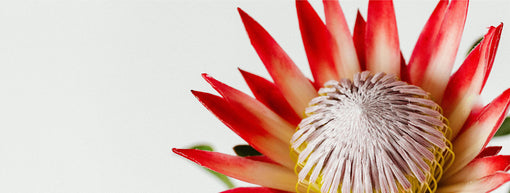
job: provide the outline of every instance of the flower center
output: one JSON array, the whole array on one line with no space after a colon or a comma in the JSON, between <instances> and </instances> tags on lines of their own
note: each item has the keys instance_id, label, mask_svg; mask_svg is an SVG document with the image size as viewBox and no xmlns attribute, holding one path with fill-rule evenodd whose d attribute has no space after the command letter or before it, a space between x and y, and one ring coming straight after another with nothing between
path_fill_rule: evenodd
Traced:
<instances>
[{"instance_id":1,"label":"flower center","mask_svg":"<svg viewBox=\"0 0 510 193\"><path fill-rule=\"evenodd\" d=\"M363 72L355 75L352 81L348 79L327 82L319 91L320 96L312 99L306 111L307 117L302 120L291 140L291 154L296 161L296 172L299 178L298 191L317 192L356 192L434 192L444 169L448 167L453 160L453 154L450 143L447 138L451 132L446 119L441 115L440 108L437 104L428 98L428 93L418 87L398 80L395 76L378 73L374 75L369 72Z\"/></svg>"}]
</instances>

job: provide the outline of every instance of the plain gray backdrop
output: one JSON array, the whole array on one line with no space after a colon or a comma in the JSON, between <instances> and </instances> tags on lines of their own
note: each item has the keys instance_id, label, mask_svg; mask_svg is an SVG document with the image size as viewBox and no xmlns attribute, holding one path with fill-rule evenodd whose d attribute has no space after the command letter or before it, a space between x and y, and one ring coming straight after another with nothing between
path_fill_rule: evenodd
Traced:
<instances>
[{"instance_id":1,"label":"plain gray backdrop","mask_svg":"<svg viewBox=\"0 0 510 193\"><path fill-rule=\"evenodd\" d=\"M269 31L306 74L310 74L301 40L293 1L247 0L200 0L196 1L176 0L22 0L17 1L0 1L0 192L116 192L121 193L138 192L157 193L218 192L226 189L220 182L195 165L171 152L172 147L182 148L201 143L212 144L218 151L233 154L231 147L244 142L201 106L189 91L193 89L215 93L200 76L203 71L243 91L249 92L236 67L269 77L251 46L236 10L238 6L250 14ZM510 1L471 1L466 25L456 64L457 69L472 43L486 32L488 27L510 20ZM435 6L437 1L396 1L395 5L401 45L404 56L408 59L421 29ZM482 98L487 103L510 86L510 30L504 28L498 54ZM367 1L341 1L348 22L352 30L357 8L366 17ZM493 144L505 145L503 152L510 155L510 137L493 140ZM321 3L313 1L313 5L323 16ZM506 185L498 192L508 192ZM236 181L236 185L250 185Z\"/></svg>"}]
</instances>

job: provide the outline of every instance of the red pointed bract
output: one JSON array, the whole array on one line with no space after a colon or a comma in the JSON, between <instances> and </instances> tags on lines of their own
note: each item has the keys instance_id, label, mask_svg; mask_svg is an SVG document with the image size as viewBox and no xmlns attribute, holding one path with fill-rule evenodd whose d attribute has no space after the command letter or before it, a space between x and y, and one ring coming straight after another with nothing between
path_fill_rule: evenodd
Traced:
<instances>
[{"instance_id":1,"label":"red pointed bract","mask_svg":"<svg viewBox=\"0 0 510 193\"><path fill-rule=\"evenodd\" d=\"M447 89L442 102L442 106L444 110L444 114L449 121L452 129L452 138L456 137L462 126L467 119L473 107L476 103L488 75L491 69L499 42L502 29L502 24L497 27L491 27L480 44L471 52L457 72L452 75L446 89Z\"/></svg>"},{"instance_id":2,"label":"red pointed bract","mask_svg":"<svg viewBox=\"0 0 510 193\"><path fill-rule=\"evenodd\" d=\"M484 108L475 119L468 120L465 124L466 130L453 141L453 150L455 154L455 159L451 167L446 172L444 177L448 177L454 174L467 165L470 161L474 159L488 143L502 123L508 111L508 107L510 104L510 89L508 89L487 105Z\"/></svg>"},{"instance_id":3,"label":"red pointed bract","mask_svg":"<svg viewBox=\"0 0 510 193\"><path fill-rule=\"evenodd\" d=\"M494 190L510 180L510 174L505 172L496 172L495 174L479 179L467 182L460 183L447 186L442 186L435 192L440 193L449 193L468 192L479 193L486 192L490 192Z\"/></svg>"},{"instance_id":4,"label":"red pointed bract","mask_svg":"<svg viewBox=\"0 0 510 193\"><path fill-rule=\"evenodd\" d=\"M423 73L427 68L429 60L434 48L434 41L440 29L445 13L446 9L448 5L448 0L440 0L437 5L424 27L415 46L409 61L409 69L410 79L413 84L420 83Z\"/></svg>"},{"instance_id":5,"label":"red pointed bract","mask_svg":"<svg viewBox=\"0 0 510 193\"><path fill-rule=\"evenodd\" d=\"M502 148L502 146L490 146L486 147L479 153L475 159L477 159L485 157L497 155L501 150Z\"/></svg>"},{"instance_id":6,"label":"red pointed bract","mask_svg":"<svg viewBox=\"0 0 510 193\"><path fill-rule=\"evenodd\" d=\"M221 192L222 193L287 193L287 192L279 190L269 188L261 187L238 187L240 188L236 188Z\"/></svg>"},{"instance_id":7,"label":"red pointed bract","mask_svg":"<svg viewBox=\"0 0 510 193\"><path fill-rule=\"evenodd\" d=\"M470 113L470 114L465 122L463 127L462 127L460 131L457 135L457 136L462 134L467 128L466 123L471 123L475 121L478 117L484 108L485 106L480 99L480 97L477 99L479 99L473 107Z\"/></svg>"},{"instance_id":8,"label":"red pointed bract","mask_svg":"<svg viewBox=\"0 0 510 193\"><path fill-rule=\"evenodd\" d=\"M352 40L352 36L348 27L345 17L338 0L323 0L326 23L327 28L332 35L336 42L338 50L339 60L336 66L337 71L341 78L352 78L356 72L360 72L360 67L356 51L356 49Z\"/></svg>"},{"instance_id":9,"label":"red pointed bract","mask_svg":"<svg viewBox=\"0 0 510 193\"><path fill-rule=\"evenodd\" d=\"M356 49L357 55L359 62L361 71L365 71L366 69L365 43L366 23L360 12L358 10L354 28L353 37L353 41Z\"/></svg>"},{"instance_id":10,"label":"red pointed bract","mask_svg":"<svg viewBox=\"0 0 510 193\"><path fill-rule=\"evenodd\" d=\"M296 5L298 16L299 24L304 46L307 56L312 74L316 85L321 86L326 82L330 80L338 80L339 78L335 65L338 61L338 48L333 38L328 30L317 14L311 6L308 1L297 0Z\"/></svg>"},{"instance_id":11,"label":"red pointed bract","mask_svg":"<svg viewBox=\"0 0 510 193\"><path fill-rule=\"evenodd\" d=\"M409 80L408 67L406 63L405 59L400 51L400 59L401 57L400 66L400 79L403 81L407 82Z\"/></svg>"},{"instance_id":12,"label":"red pointed bract","mask_svg":"<svg viewBox=\"0 0 510 193\"><path fill-rule=\"evenodd\" d=\"M245 158L256 161L265 162L270 163L277 164L277 163L270 159L266 156L262 155L258 156L247 156L243 158Z\"/></svg>"},{"instance_id":13,"label":"red pointed bract","mask_svg":"<svg viewBox=\"0 0 510 193\"><path fill-rule=\"evenodd\" d=\"M489 75L490 75L492 68L492 66L494 63L495 56L498 48L501 35L503 26L503 23L502 23L496 27L495 31L496 31L493 38L493 41L491 41L491 45L489 45L489 49L487 53L486 51L486 55L488 60L487 64L488 64L485 69L484 75L484 80L482 81L482 85L479 91L479 93L481 93L487 81Z\"/></svg>"},{"instance_id":14,"label":"red pointed bract","mask_svg":"<svg viewBox=\"0 0 510 193\"><path fill-rule=\"evenodd\" d=\"M251 119L245 116L245 112L238 109L233 106L223 98L207 93L196 91L192 91L192 92L202 104L227 126L247 142L254 148L271 159L280 164L289 168L293 168L294 164L289 155L288 144L270 134Z\"/></svg>"},{"instance_id":15,"label":"red pointed bract","mask_svg":"<svg viewBox=\"0 0 510 193\"><path fill-rule=\"evenodd\" d=\"M464 0L453 0L448 7L442 20L440 29L437 33L437 35L426 41L431 41L430 45L423 47L427 50L420 50L421 59L426 61L420 61L419 64L415 64L417 69L411 69L412 73L411 75L412 83L419 86L426 91L431 93L432 98L439 103L441 102L445 89L449 79L461 39L467 14L468 1Z\"/></svg>"},{"instance_id":16,"label":"red pointed bract","mask_svg":"<svg viewBox=\"0 0 510 193\"><path fill-rule=\"evenodd\" d=\"M286 143L290 140L294 132L295 127L286 121L270 109L260 102L244 93L218 81L207 74L203 74L204 79L216 90L235 107L243 110L243 116L250 120L257 126L263 129L283 142Z\"/></svg>"},{"instance_id":17,"label":"red pointed bract","mask_svg":"<svg viewBox=\"0 0 510 193\"><path fill-rule=\"evenodd\" d=\"M365 43L365 47L366 65L368 70L376 72L383 72L400 76L400 67L401 63L399 41L393 2L391 1L369 0L368 13L366 26Z\"/></svg>"},{"instance_id":18,"label":"red pointed bract","mask_svg":"<svg viewBox=\"0 0 510 193\"><path fill-rule=\"evenodd\" d=\"M295 184L297 182L297 178L293 172L287 168L274 164L256 161L237 156L233 156L216 152L205 151L193 149L174 149L172 151L200 165L215 171L237 179L267 187L289 191L294 190Z\"/></svg>"},{"instance_id":19,"label":"red pointed bract","mask_svg":"<svg viewBox=\"0 0 510 193\"><path fill-rule=\"evenodd\" d=\"M297 67L294 63L264 28L252 18L239 8L238 10L244 24L252 45L261 59L272 78L287 100L300 117L304 117L305 108L307 107L310 100L317 96L317 94L313 86Z\"/></svg>"},{"instance_id":20,"label":"red pointed bract","mask_svg":"<svg viewBox=\"0 0 510 193\"><path fill-rule=\"evenodd\" d=\"M262 77L259 76L240 69L239 70L256 99L257 99L268 107L287 121L295 126L301 121L301 118L296 114L279 89L271 82Z\"/></svg>"},{"instance_id":21,"label":"red pointed bract","mask_svg":"<svg viewBox=\"0 0 510 193\"><path fill-rule=\"evenodd\" d=\"M498 156L492 156L476 159L469 163L466 167L461 170L455 175L445 179L443 183L448 184L453 184L461 182L466 182L474 180L491 175L499 171L507 171L510 164L510 155L500 155Z\"/></svg>"}]
</instances>

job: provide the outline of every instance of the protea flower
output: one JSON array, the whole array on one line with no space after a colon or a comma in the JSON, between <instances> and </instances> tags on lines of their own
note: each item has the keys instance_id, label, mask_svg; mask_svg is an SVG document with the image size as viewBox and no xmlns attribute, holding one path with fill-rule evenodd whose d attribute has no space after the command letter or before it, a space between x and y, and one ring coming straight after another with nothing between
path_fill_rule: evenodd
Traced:
<instances>
[{"instance_id":1,"label":"protea flower","mask_svg":"<svg viewBox=\"0 0 510 193\"><path fill-rule=\"evenodd\" d=\"M201 103L263 156L240 157L213 152L188 149L173 149L174 152L203 166L232 177L261 186L257 187L231 189L225 192L356 192L489 192L510 180L510 174L505 172L510 164L510 156L497 154L502 147L486 147L489 141L504 119L510 103L510 89L506 91L487 105L483 106L477 100L491 70L503 26L490 27L483 39L471 52L457 71L450 76L466 19L468 1L440 1L424 27L408 63L402 56L400 49L393 3L389 1L369 1L367 20L358 15L352 36L349 30L338 1L324 1L325 24L307 1L296 1L300 29L314 81L305 77L283 50L262 26L239 8L239 12L251 42L272 78L273 82L251 73L240 70L255 98L226 85L206 74L202 75L222 96L196 91L192 91Z\"/></svg>"}]
</instances>

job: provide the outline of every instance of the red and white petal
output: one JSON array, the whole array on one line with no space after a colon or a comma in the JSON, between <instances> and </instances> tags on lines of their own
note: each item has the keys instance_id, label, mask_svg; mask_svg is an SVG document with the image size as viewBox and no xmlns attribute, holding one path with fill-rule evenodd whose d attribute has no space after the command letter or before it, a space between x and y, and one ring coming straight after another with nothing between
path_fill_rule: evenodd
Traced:
<instances>
[{"instance_id":1,"label":"red and white petal","mask_svg":"<svg viewBox=\"0 0 510 193\"><path fill-rule=\"evenodd\" d=\"M467 193L475 193L490 192L495 189L507 182L510 181L510 174L505 172L496 172L495 174L479 179L467 182L460 183L447 186L440 186L436 192L439 193L460 193L458 192Z\"/></svg>"},{"instance_id":2,"label":"red and white petal","mask_svg":"<svg viewBox=\"0 0 510 193\"><path fill-rule=\"evenodd\" d=\"M455 159L451 166L444 175L444 177L448 177L456 173L463 168L476 157L487 144L502 123L508 111L508 107L510 103L510 89L508 89L495 99L483 109L475 119L465 123L466 130L453 141L453 150L455 154Z\"/></svg>"},{"instance_id":3,"label":"red and white petal","mask_svg":"<svg viewBox=\"0 0 510 193\"><path fill-rule=\"evenodd\" d=\"M391 1L370 0L368 6L368 13L366 26L365 43L366 65L368 70L375 72L384 72L390 74L400 75L400 65L401 63L399 41L393 2Z\"/></svg>"},{"instance_id":4,"label":"red and white petal","mask_svg":"<svg viewBox=\"0 0 510 193\"><path fill-rule=\"evenodd\" d=\"M296 5L300 29L304 46L310 67L316 86L323 86L326 81L333 80L339 80L339 76L336 69L335 63L337 63L338 55L338 48L335 41L328 30L325 25L309 3L309 1L297 0Z\"/></svg>"},{"instance_id":5,"label":"red and white petal","mask_svg":"<svg viewBox=\"0 0 510 193\"><path fill-rule=\"evenodd\" d=\"M454 184L462 182L466 182L478 179L487 176L491 175L498 171L506 171L510 163L510 155L501 155L497 156L492 156L475 159L464 168L454 175L450 177L444 179L441 183L447 186L449 184Z\"/></svg>"},{"instance_id":6,"label":"red and white petal","mask_svg":"<svg viewBox=\"0 0 510 193\"><path fill-rule=\"evenodd\" d=\"M409 71L410 79L412 83L417 84L421 82L423 73L427 68L430 57L432 52L433 52L434 42L433 40L435 39L438 33L442 23L448 3L448 0L440 0L423 29L415 46L412 54L410 58L408 67Z\"/></svg>"},{"instance_id":7,"label":"red and white petal","mask_svg":"<svg viewBox=\"0 0 510 193\"><path fill-rule=\"evenodd\" d=\"M366 66L365 45L365 39L366 27L366 23L360 12L358 10L354 28L353 36L353 40L356 50L357 55L359 62L361 71L362 71L366 70Z\"/></svg>"},{"instance_id":8,"label":"red and white petal","mask_svg":"<svg viewBox=\"0 0 510 193\"><path fill-rule=\"evenodd\" d=\"M439 103L441 101L451 73L460 42L467 14L468 1L464 0L453 0L450 4L446 12L437 35L434 39L430 39L429 41L433 41L433 45L426 48L431 50L431 52L428 56L429 60L425 63L426 69L420 72L412 74L413 84L418 85L426 91L431 93L432 98Z\"/></svg>"},{"instance_id":9,"label":"red and white petal","mask_svg":"<svg viewBox=\"0 0 510 193\"><path fill-rule=\"evenodd\" d=\"M261 155L257 156L247 156L243 158L245 158L256 161L265 162L270 163L277 164L277 163L267 157L268 156Z\"/></svg>"},{"instance_id":10,"label":"red and white petal","mask_svg":"<svg viewBox=\"0 0 510 193\"><path fill-rule=\"evenodd\" d=\"M240 188L236 188L221 192L222 193L286 193L288 192L269 188L263 187L238 187Z\"/></svg>"},{"instance_id":11,"label":"red and white petal","mask_svg":"<svg viewBox=\"0 0 510 193\"><path fill-rule=\"evenodd\" d=\"M338 49L339 60L336 64L336 68L341 78L352 78L356 72L360 72L360 67L356 51L349 28L348 27L345 17L338 0L323 0L326 23L327 28L328 28L336 42Z\"/></svg>"},{"instance_id":12,"label":"red and white petal","mask_svg":"<svg viewBox=\"0 0 510 193\"><path fill-rule=\"evenodd\" d=\"M256 125L261 127L269 133L273 135L284 142L289 142L295 130L295 126L292 125L286 121L277 114L260 102L244 93L218 81L207 74L203 74L204 79L216 90L235 107L244 109L247 112L242 116L249 117L254 123L258 123Z\"/></svg>"},{"instance_id":13,"label":"red and white petal","mask_svg":"<svg viewBox=\"0 0 510 193\"><path fill-rule=\"evenodd\" d=\"M408 82L409 80L408 65L406 63L405 59L400 51L400 59L401 57L400 66L400 79L403 81Z\"/></svg>"},{"instance_id":14,"label":"red and white petal","mask_svg":"<svg viewBox=\"0 0 510 193\"><path fill-rule=\"evenodd\" d=\"M268 157L272 160L288 168L293 168L294 164L289 155L289 151L288 142L284 142L272 134L264 128L259 126L251 117L246 115L246 112L234 106L225 99L218 96L207 93L195 91L192 92L202 104L227 126L259 152Z\"/></svg>"},{"instance_id":15,"label":"red and white petal","mask_svg":"<svg viewBox=\"0 0 510 193\"><path fill-rule=\"evenodd\" d=\"M462 127L460 131L457 135L457 136L462 134L467 128L467 123L473 123L478 117L480 113L481 113L485 106L481 100L479 96L478 99L478 100L473 107L470 113L470 114L465 122L463 127Z\"/></svg>"},{"instance_id":16,"label":"red and white petal","mask_svg":"<svg viewBox=\"0 0 510 193\"><path fill-rule=\"evenodd\" d=\"M173 152L182 156L200 165L215 171L240 180L266 187L289 191L293 191L297 182L297 178L293 171L279 165L256 161L237 156L233 156L216 152L205 151L193 149L175 149L174 147Z\"/></svg>"},{"instance_id":17,"label":"red and white petal","mask_svg":"<svg viewBox=\"0 0 510 193\"><path fill-rule=\"evenodd\" d=\"M273 111L293 125L297 126L301 120L301 119L292 108L276 85L262 77L256 75L243 70L239 69L243 77L257 100L258 100L268 107Z\"/></svg>"},{"instance_id":18,"label":"red and white petal","mask_svg":"<svg viewBox=\"0 0 510 193\"><path fill-rule=\"evenodd\" d=\"M487 147L486 147L479 153L475 159L491 156L497 155L501 150L502 148L502 146L489 146Z\"/></svg>"},{"instance_id":19,"label":"red and white petal","mask_svg":"<svg viewBox=\"0 0 510 193\"><path fill-rule=\"evenodd\" d=\"M492 66L498 45L502 29L502 24L497 27L491 27L480 44L471 52L457 72L452 75L448 84L446 90L441 107L443 106L444 114L449 121L453 132L452 137L453 139L457 135L470 113L477 100Z\"/></svg>"},{"instance_id":20,"label":"red and white petal","mask_svg":"<svg viewBox=\"0 0 510 193\"><path fill-rule=\"evenodd\" d=\"M307 78L306 78L289 57L264 28L242 10L238 9L240 15L252 44L278 88L279 88L287 100L300 117L305 117L304 113L309 101L318 95L314 87Z\"/></svg>"}]
</instances>

